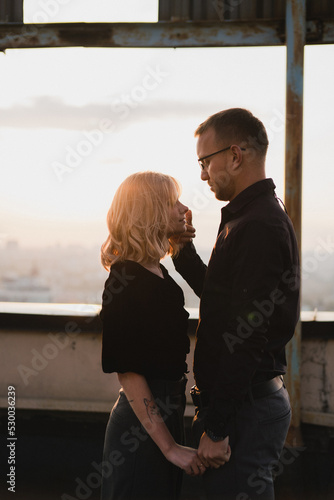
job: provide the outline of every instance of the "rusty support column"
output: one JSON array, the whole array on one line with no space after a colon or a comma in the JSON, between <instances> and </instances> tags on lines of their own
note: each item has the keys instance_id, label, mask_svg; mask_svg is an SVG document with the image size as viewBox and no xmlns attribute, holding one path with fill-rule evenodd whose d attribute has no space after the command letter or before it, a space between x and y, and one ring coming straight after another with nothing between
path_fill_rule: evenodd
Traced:
<instances>
[{"instance_id":1,"label":"rusty support column","mask_svg":"<svg viewBox=\"0 0 334 500\"><path fill-rule=\"evenodd\" d=\"M23 0L0 0L0 23L23 23Z\"/></svg>"},{"instance_id":2,"label":"rusty support column","mask_svg":"<svg viewBox=\"0 0 334 500\"><path fill-rule=\"evenodd\" d=\"M306 0L286 0L286 29L287 63L286 115L286 145L285 168L285 203L295 229L299 246L301 250L301 220L302 198L302 145L303 123L303 83L304 61L304 51L306 28ZM301 324L299 320L293 339L287 346L288 370L286 381L293 410L292 420L288 440L288 444L295 446L301 445L300 422L301 417L300 400L300 376L301 354Z\"/></svg>"}]
</instances>

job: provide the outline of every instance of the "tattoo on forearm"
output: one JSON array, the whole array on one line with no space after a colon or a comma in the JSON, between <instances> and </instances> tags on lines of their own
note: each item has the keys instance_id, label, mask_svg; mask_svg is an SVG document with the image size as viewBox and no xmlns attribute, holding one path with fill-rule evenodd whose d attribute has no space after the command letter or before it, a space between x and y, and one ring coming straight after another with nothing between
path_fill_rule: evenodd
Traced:
<instances>
[{"instance_id":1,"label":"tattoo on forearm","mask_svg":"<svg viewBox=\"0 0 334 500\"><path fill-rule=\"evenodd\" d=\"M143 399L146 408L147 414L151 422L152 422L151 414L152 416L156 415L160 416L160 411L158 407L155 402L146 398Z\"/></svg>"}]
</instances>

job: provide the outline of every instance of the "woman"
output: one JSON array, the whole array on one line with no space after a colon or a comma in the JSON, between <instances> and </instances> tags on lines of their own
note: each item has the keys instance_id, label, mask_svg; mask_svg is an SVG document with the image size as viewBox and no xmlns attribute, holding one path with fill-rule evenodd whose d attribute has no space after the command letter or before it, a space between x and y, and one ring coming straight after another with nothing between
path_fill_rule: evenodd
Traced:
<instances>
[{"instance_id":1,"label":"woman","mask_svg":"<svg viewBox=\"0 0 334 500\"><path fill-rule=\"evenodd\" d=\"M111 272L105 284L101 315L103 324L102 366L105 373L116 372L122 388L118 399L112 410L106 431L104 449L104 469L101 500L168 499L177 499L180 493L182 470L191 475L200 475L205 470L194 449L182 446L183 438L183 415L185 406L186 364L186 355L189 351L189 340L186 333L188 314L185 310L183 292L160 263L164 255L177 253L176 244L171 241L171 236L182 234L186 228L185 215L188 209L179 200L180 188L174 178L155 172L141 172L129 176L118 188L107 216L109 235L101 250L102 265Z\"/></svg>"}]
</instances>

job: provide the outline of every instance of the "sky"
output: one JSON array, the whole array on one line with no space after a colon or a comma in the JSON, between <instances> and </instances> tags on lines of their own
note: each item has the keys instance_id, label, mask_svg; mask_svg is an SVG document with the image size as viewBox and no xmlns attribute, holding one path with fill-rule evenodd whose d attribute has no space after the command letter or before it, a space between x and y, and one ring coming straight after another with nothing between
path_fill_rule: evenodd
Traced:
<instances>
[{"instance_id":1,"label":"sky","mask_svg":"<svg viewBox=\"0 0 334 500\"><path fill-rule=\"evenodd\" d=\"M62 244L100 245L106 237L106 214L116 188L132 172L146 170L160 171L175 176L183 187L181 200L193 210L193 218L197 231L197 245L205 250L212 247L218 227L222 202L218 202L206 184L201 181L193 134L196 127L212 113L231 107L246 107L264 122L268 132L270 144L267 159L267 176L274 178L278 196L284 199L285 83L286 47L263 47L258 48L144 49L96 49L84 48L8 50L0 55L0 151L1 163L0 204L0 246L11 240L17 240L23 246L32 247ZM320 240L328 240L333 234L334 198L331 191L334 178L332 143L334 127L334 64L334 45L305 47L303 179L303 250L312 252ZM25 0L25 22L57 22L142 21L153 22L157 21L157 1L116 1L56 0L52 3L41 0Z\"/></svg>"}]
</instances>

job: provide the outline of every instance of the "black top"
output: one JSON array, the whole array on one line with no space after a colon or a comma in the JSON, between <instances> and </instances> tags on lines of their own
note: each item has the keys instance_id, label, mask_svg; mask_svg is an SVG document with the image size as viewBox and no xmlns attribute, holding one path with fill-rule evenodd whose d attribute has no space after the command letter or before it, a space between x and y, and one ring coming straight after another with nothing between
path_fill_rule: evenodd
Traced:
<instances>
[{"instance_id":1,"label":"black top","mask_svg":"<svg viewBox=\"0 0 334 500\"><path fill-rule=\"evenodd\" d=\"M184 308L184 298L182 290L169 275L167 270L161 265L164 279L149 271L138 263L131 261L118 262L111 266L111 271L105 285L102 300L101 318L103 323L102 366L104 372L135 372L143 375L149 379L179 380L187 370L186 355L189 351L189 340L187 334L188 313Z\"/></svg>"},{"instance_id":2,"label":"black top","mask_svg":"<svg viewBox=\"0 0 334 500\"><path fill-rule=\"evenodd\" d=\"M299 317L299 299L300 277L298 249L295 234L290 220L277 201L274 190L275 186L272 179L265 179L254 184L243 191L222 209L222 217L216 242L208 266L204 265L192 244L186 246L175 261L176 268L201 298L200 313L194 362L194 372L197 385L201 390L206 389L210 394L210 404L206 427L220 437L226 433L226 424L246 395L249 385L272 378L286 371L285 346L292 336Z\"/></svg>"}]
</instances>

